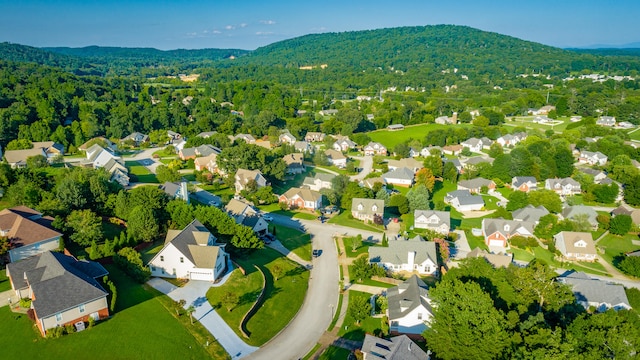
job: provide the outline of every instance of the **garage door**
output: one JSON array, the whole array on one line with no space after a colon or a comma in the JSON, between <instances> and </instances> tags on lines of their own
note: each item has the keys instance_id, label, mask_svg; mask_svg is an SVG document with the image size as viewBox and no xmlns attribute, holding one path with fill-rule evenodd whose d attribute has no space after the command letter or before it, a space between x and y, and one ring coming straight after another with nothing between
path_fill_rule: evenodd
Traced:
<instances>
[{"instance_id":1,"label":"garage door","mask_svg":"<svg viewBox=\"0 0 640 360\"><path fill-rule=\"evenodd\" d=\"M490 240L489 246L504 246L504 242L501 240Z\"/></svg>"},{"instance_id":2,"label":"garage door","mask_svg":"<svg viewBox=\"0 0 640 360\"><path fill-rule=\"evenodd\" d=\"M193 280L198 280L211 281L213 280L212 275L211 273L205 273L195 272L191 272L190 275L190 279Z\"/></svg>"}]
</instances>

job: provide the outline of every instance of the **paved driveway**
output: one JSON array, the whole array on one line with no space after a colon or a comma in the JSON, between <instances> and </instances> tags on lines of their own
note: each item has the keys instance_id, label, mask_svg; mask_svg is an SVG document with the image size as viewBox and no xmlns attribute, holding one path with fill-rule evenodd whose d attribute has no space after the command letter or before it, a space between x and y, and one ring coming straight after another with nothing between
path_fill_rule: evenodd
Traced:
<instances>
[{"instance_id":1,"label":"paved driveway","mask_svg":"<svg viewBox=\"0 0 640 360\"><path fill-rule=\"evenodd\" d=\"M211 286L220 286L225 281L215 284L205 281L197 281L191 280L183 287L179 288L159 278L153 278L147 283L177 301L183 298L186 302L185 308L193 305L196 309L193 315L195 320L199 321L219 342L227 352L231 355L232 359L238 359L248 355L257 350L257 347L249 346L240 338L232 330L210 305L206 298L206 293ZM230 273L225 277L228 278Z\"/></svg>"}]
</instances>

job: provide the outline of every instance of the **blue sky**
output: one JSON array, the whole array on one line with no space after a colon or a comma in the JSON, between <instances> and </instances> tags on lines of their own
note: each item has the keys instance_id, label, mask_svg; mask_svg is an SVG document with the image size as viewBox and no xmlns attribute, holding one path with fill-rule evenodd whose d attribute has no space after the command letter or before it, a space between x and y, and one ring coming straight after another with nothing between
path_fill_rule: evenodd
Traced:
<instances>
[{"instance_id":1,"label":"blue sky","mask_svg":"<svg viewBox=\"0 0 640 360\"><path fill-rule=\"evenodd\" d=\"M68 46L75 47L92 45L134 47L154 47L159 49L194 48L230 48L253 49L281 40L312 33L349 31L404 26L444 24L465 25L559 47L581 47L596 44L620 45L640 41L640 0L536 0L453 1L413 0L383 1L379 0L271 1L240 0L138 1L55 0L41 1L0 0L0 40L40 47L53 46Z\"/></svg>"}]
</instances>

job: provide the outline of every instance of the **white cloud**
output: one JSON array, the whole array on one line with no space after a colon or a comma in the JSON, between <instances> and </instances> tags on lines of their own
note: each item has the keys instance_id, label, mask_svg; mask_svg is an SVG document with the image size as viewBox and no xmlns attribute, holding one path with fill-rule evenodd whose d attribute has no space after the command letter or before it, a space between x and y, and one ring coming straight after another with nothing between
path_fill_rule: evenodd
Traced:
<instances>
[{"instance_id":1,"label":"white cloud","mask_svg":"<svg viewBox=\"0 0 640 360\"><path fill-rule=\"evenodd\" d=\"M248 26L248 24L246 23L241 23L239 26L242 28L244 28Z\"/></svg>"},{"instance_id":2,"label":"white cloud","mask_svg":"<svg viewBox=\"0 0 640 360\"><path fill-rule=\"evenodd\" d=\"M235 28L236 27L232 25L229 25L225 26L225 29L228 30L234 30Z\"/></svg>"},{"instance_id":3,"label":"white cloud","mask_svg":"<svg viewBox=\"0 0 640 360\"><path fill-rule=\"evenodd\" d=\"M276 21L272 20L260 20L260 23L263 24L268 25L272 25L276 24Z\"/></svg>"},{"instance_id":4,"label":"white cloud","mask_svg":"<svg viewBox=\"0 0 640 360\"><path fill-rule=\"evenodd\" d=\"M272 35L273 33L274 32L269 32L257 31L259 32L254 33L259 36L263 36Z\"/></svg>"},{"instance_id":5,"label":"white cloud","mask_svg":"<svg viewBox=\"0 0 640 360\"><path fill-rule=\"evenodd\" d=\"M222 32L218 30L213 30L212 33L215 34L221 34Z\"/></svg>"}]
</instances>

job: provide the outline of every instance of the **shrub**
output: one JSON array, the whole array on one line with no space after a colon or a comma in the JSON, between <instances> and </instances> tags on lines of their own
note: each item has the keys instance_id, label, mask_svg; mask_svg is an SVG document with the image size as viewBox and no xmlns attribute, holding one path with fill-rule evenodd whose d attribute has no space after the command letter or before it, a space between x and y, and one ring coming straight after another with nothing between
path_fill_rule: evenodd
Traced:
<instances>
[{"instance_id":1,"label":"shrub","mask_svg":"<svg viewBox=\"0 0 640 360\"><path fill-rule=\"evenodd\" d=\"M618 215L611 219L609 229L612 234L619 235L623 235L630 231L632 224L632 218L628 215Z\"/></svg>"},{"instance_id":2,"label":"shrub","mask_svg":"<svg viewBox=\"0 0 640 360\"><path fill-rule=\"evenodd\" d=\"M626 256L619 262L618 267L625 273L636 277L640 277L640 257L630 256Z\"/></svg>"},{"instance_id":3,"label":"shrub","mask_svg":"<svg viewBox=\"0 0 640 360\"><path fill-rule=\"evenodd\" d=\"M22 298L19 300L19 304L21 308L27 309L31 307L31 302L33 301L29 298Z\"/></svg>"},{"instance_id":4,"label":"shrub","mask_svg":"<svg viewBox=\"0 0 640 360\"><path fill-rule=\"evenodd\" d=\"M91 329L95 324L95 320L94 318L90 316L88 319L88 329Z\"/></svg>"},{"instance_id":5,"label":"shrub","mask_svg":"<svg viewBox=\"0 0 640 360\"><path fill-rule=\"evenodd\" d=\"M68 324L64 326L64 330L66 334L71 334L77 331L74 325L72 324Z\"/></svg>"},{"instance_id":6,"label":"shrub","mask_svg":"<svg viewBox=\"0 0 640 360\"><path fill-rule=\"evenodd\" d=\"M126 273L138 282L143 283L147 281L151 275L148 267L144 266L140 254L134 249L126 246L113 256L114 263Z\"/></svg>"},{"instance_id":7,"label":"shrub","mask_svg":"<svg viewBox=\"0 0 640 360\"><path fill-rule=\"evenodd\" d=\"M46 332L46 337L49 338L57 338L61 337L64 333L64 328L62 327L57 327L49 329Z\"/></svg>"},{"instance_id":8,"label":"shrub","mask_svg":"<svg viewBox=\"0 0 640 360\"><path fill-rule=\"evenodd\" d=\"M538 242L533 238L527 237L517 236L513 236L509 241L512 246L522 249L529 248L533 248L539 246Z\"/></svg>"}]
</instances>

